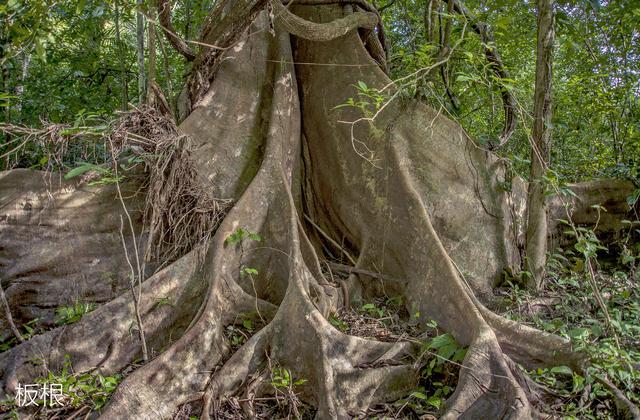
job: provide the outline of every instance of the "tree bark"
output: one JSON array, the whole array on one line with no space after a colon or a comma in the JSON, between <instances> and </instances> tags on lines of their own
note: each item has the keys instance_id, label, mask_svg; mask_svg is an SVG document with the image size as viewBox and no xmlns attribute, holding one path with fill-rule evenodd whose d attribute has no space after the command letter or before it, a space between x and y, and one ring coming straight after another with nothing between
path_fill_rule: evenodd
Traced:
<instances>
[{"instance_id":1,"label":"tree bark","mask_svg":"<svg viewBox=\"0 0 640 420\"><path fill-rule=\"evenodd\" d=\"M18 121L23 122L23 112L24 92L25 82L28 77L29 73L29 69L31 61L31 53L26 49L22 54L21 68L21 72L15 88L15 95L17 99L15 107L17 118Z\"/></svg>"},{"instance_id":2,"label":"tree bark","mask_svg":"<svg viewBox=\"0 0 640 420\"><path fill-rule=\"evenodd\" d=\"M148 95L147 102L151 104L154 93L151 86L156 83L156 45L155 16L155 8L149 8L149 12L151 17L151 20L148 25L148 72L147 93Z\"/></svg>"},{"instance_id":3,"label":"tree bark","mask_svg":"<svg viewBox=\"0 0 640 420\"><path fill-rule=\"evenodd\" d=\"M120 72L122 94L121 107L121 111L126 111L128 107L128 81L125 64L125 59L119 60ZM124 52L123 45L121 37L120 24L120 15L119 0L115 0L114 4L115 14L114 21L115 19L115 32L116 42L118 53L120 57L124 58Z\"/></svg>"},{"instance_id":4,"label":"tree bark","mask_svg":"<svg viewBox=\"0 0 640 420\"><path fill-rule=\"evenodd\" d=\"M147 87L146 82L145 61L144 44L145 46L144 37L144 25L145 25L142 7L143 7L143 0L136 0L136 46L138 70L138 97L140 105L146 103L146 89Z\"/></svg>"},{"instance_id":5,"label":"tree bark","mask_svg":"<svg viewBox=\"0 0 640 420\"><path fill-rule=\"evenodd\" d=\"M528 288L539 289L542 285L546 260L547 228L547 210L544 177L549 167L552 132L551 120L552 116L552 76L554 29L554 21L553 0L538 0L537 4L538 12L537 24L538 28L537 45L536 75L534 105L534 123L532 133L530 179L527 198L527 206L528 210L526 236L526 269L531 275L527 282Z\"/></svg>"},{"instance_id":6,"label":"tree bark","mask_svg":"<svg viewBox=\"0 0 640 420\"><path fill-rule=\"evenodd\" d=\"M138 308L151 358L121 382L101 414L105 418L172 418L182 404L202 400L202 420L218 415L221 407L237 395L267 396L272 384L254 388L251 384L276 365L305 380L298 397L314 407L316 419L341 419L410 394L418 379L420 346L404 339L388 342L346 334L330 325L329 317L344 300L364 302L383 297L399 298L407 315L401 317L424 332L433 319L463 346L468 346L456 390L443 407L443 418L531 418L535 397L522 382L516 362L528 368L562 365L578 368L582 360L566 341L490 313L481 300L490 297L493 282L511 261L508 198L497 189L502 171L496 156L477 148L459 125L422 103L408 100L391 100L373 121L364 121L359 108L339 106L358 93L354 86L358 81L392 95L398 91L366 48L357 29L336 28L336 23L372 25L374 20L339 4L296 6L274 19L254 2L247 2L238 10L227 10L211 22L210 43L226 47L200 76L216 74L202 82L192 111L167 140L185 143L184 149L172 149L171 156L184 155L198 197L231 201L211 234L190 238L196 246L142 283ZM117 254L103 248L113 244L114 207L113 188L88 189L63 183L52 193L63 205L44 207L47 195L39 173L19 171L0 177L0 189L8 199L0 209L0 243L9 257L2 260L8 300L28 281L58 286L59 266L94 274L98 264L117 265ZM94 371L105 375L120 372L141 355L141 341L130 331L136 317L131 296L123 293L71 325L52 329L0 355L0 398L14 394L17 386L63 367L67 356L74 372ZM355 261L345 288L320 270L336 243L348 249ZM260 328L234 349L227 332L250 313ZM194 201L193 195L173 197L171 189L159 188L146 205L166 208L173 200ZM159 166L160 180L181 178L182 172L168 159ZM193 204L185 214L167 214L162 223L172 224L204 210ZM241 230L261 239L230 241ZM36 185L21 194L20 175ZM235 16L251 16L251 23L227 21ZM92 265L95 253L104 251L107 257ZM172 243L181 238L161 235L163 242ZM158 301L170 297L172 305L158 305ZM80 265L65 263L76 254ZM37 296L59 297L54 293L31 293ZM319 228L330 241L313 234ZM161 130L166 123L152 125L151 130ZM52 232L46 243L41 232Z\"/></svg>"}]
</instances>

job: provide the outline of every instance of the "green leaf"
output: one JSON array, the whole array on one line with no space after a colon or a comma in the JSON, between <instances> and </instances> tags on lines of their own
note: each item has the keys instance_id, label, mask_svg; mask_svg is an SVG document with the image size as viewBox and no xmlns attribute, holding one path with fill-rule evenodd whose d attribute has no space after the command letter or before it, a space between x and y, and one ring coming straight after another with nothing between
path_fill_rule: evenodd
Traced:
<instances>
[{"instance_id":1,"label":"green leaf","mask_svg":"<svg viewBox=\"0 0 640 420\"><path fill-rule=\"evenodd\" d=\"M558 374L568 375L572 375L573 373L572 369L566 366L557 366L550 369L550 372Z\"/></svg>"},{"instance_id":2,"label":"green leaf","mask_svg":"<svg viewBox=\"0 0 640 420\"><path fill-rule=\"evenodd\" d=\"M244 321L243 319L243 324L244 328L250 331L254 330L253 329L253 324L251 320L249 319L245 319Z\"/></svg>"},{"instance_id":3,"label":"green leaf","mask_svg":"<svg viewBox=\"0 0 640 420\"><path fill-rule=\"evenodd\" d=\"M244 273L250 275L258 275L258 270L257 270L254 268L249 267L245 267L243 270Z\"/></svg>"},{"instance_id":4,"label":"green leaf","mask_svg":"<svg viewBox=\"0 0 640 420\"><path fill-rule=\"evenodd\" d=\"M428 404L436 408L436 409L440 409L440 408L442 404L442 400L440 397L434 396L432 396L428 398L427 403Z\"/></svg>"},{"instance_id":5,"label":"green leaf","mask_svg":"<svg viewBox=\"0 0 640 420\"><path fill-rule=\"evenodd\" d=\"M411 397L417 398L423 400L427 400L428 398L424 393L415 391L410 394L410 398Z\"/></svg>"},{"instance_id":6,"label":"green leaf","mask_svg":"<svg viewBox=\"0 0 640 420\"><path fill-rule=\"evenodd\" d=\"M99 166L89 163L83 163L83 164L73 169L67 173L64 177L65 180L68 180L83 174L92 170L95 170L104 173L105 169Z\"/></svg>"},{"instance_id":7,"label":"green leaf","mask_svg":"<svg viewBox=\"0 0 640 420\"><path fill-rule=\"evenodd\" d=\"M79 0L77 5L76 8L76 13L80 14L84 9L85 8L86 0Z\"/></svg>"},{"instance_id":8,"label":"green leaf","mask_svg":"<svg viewBox=\"0 0 640 420\"><path fill-rule=\"evenodd\" d=\"M471 81L475 81L476 79L467 75L463 74L459 74L456 78L456 82L462 82Z\"/></svg>"}]
</instances>

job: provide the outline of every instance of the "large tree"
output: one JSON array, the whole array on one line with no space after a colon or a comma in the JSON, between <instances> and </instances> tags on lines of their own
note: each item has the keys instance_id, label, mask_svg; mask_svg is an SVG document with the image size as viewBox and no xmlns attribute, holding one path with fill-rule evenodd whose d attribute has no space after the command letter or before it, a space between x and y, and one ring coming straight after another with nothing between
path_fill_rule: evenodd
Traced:
<instances>
[{"instance_id":1,"label":"large tree","mask_svg":"<svg viewBox=\"0 0 640 420\"><path fill-rule=\"evenodd\" d=\"M140 227L141 206L130 185L93 187L15 169L0 178L3 200L3 283L9 302L29 301L31 305L13 305L19 316L57 305L62 291L78 289L104 304L75 324L50 330L0 355L0 394L13 394L19 383L27 383L69 360L75 371L119 372L143 355L142 337L152 358L123 380L102 414L107 418L170 418L182 404L200 399L204 402L202 418L210 418L223 397L239 392L256 397L265 392L265 365L277 364L308 380L302 387L302 398L317 409L317 418L343 418L381 402L398 399L414 388L419 368L407 357L419 350L409 341L387 343L348 335L333 327L326 318L339 307L385 294L399 297L421 329L432 319L468 348L455 392L446 403L444 418L531 417L540 394L516 364L529 368L564 365L580 369L582 361L565 340L500 317L483 306L503 268L518 266L511 195L498 189L505 171L491 153L478 148L457 124L434 109L404 97L386 74L384 32L374 8L361 0L300 0L289 8L262 0L221 1L205 24L198 52L178 37L172 27L166 1L160 1L159 18L171 42L192 64L191 77L181 97L182 120L174 142L188 158L188 171L166 166L159 172L165 181L153 194L155 208L164 217ZM166 226L202 214L211 219L225 213L213 234L182 230L206 241L167 265L167 256L155 260L162 268L130 293L118 294L129 277L142 279L153 267L140 252L143 243L158 244L185 239ZM233 353L224 330L250 312L264 326ZM320 262L347 253L354 262L353 273L341 284L335 282ZM363 107L340 106L362 93L364 85L383 100ZM171 187L192 176L196 183L187 195L171 196ZM162 211L175 208L188 209L184 215Z\"/></svg>"}]
</instances>

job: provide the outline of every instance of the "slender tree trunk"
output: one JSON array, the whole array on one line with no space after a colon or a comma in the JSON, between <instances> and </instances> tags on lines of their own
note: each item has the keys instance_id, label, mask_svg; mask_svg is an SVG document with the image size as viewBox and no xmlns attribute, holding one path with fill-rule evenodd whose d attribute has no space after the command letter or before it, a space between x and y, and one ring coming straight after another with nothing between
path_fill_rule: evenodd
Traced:
<instances>
[{"instance_id":1,"label":"slender tree trunk","mask_svg":"<svg viewBox=\"0 0 640 420\"><path fill-rule=\"evenodd\" d=\"M191 23L192 9L191 0L186 0L185 5L185 10L186 8L185 15L186 15L185 20L185 26L184 30L185 36L185 40L189 40L190 38L190 31Z\"/></svg>"},{"instance_id":2,"label":"slender tree trunk","mask_svg":"<svg viewBox=\"0 0 640 420\"><path fill-rule=\"evenodd\" d=\"M1 92L6 95L10 94L9 93L9 77L10 77L7 65L6 64L9 55L7 51L8 47L8 39L5 39L3 27L0 24L0 80L1 82L0 87L2 90ZM11 107L7 106L4 109L4 114L5 122L9 123L11 114L10 111Z\"/></svg>"},{"instance_id":3,"label":"slender tree trunk","mask_svg":"<svg viewBox=\"0 0 640 420\"><path fill-rule=\"evenodd\" d=\"M547 220L543 178L548 167L550 158L551 136L552 98L552 59L554 36L554 23L553 0L537 0L538 16L537 55L534 106L534 124L532 132L532 151L528 197L528 211L526 241L526 268L532 275L527 283L530 288L540 289L542 283L546 256L547 226Z\"/></svg>"},{"instance_id":4,"label":"slender tree trunk","mask_svg":"<svg viewBox=\"0 0 640 420\"><path fill-rule=\"evenodd\" d=\"M138 89L139 103L142 104L146 102L146 78L144 58L144 17L142 13L143 0L136 0L136 17L137 15L136 24L137 51L138 71Z\"/></svg>"},{"instance_id":5,"label":"slender tree trunk","mask_svg":"<svg viewBox=\"0 0 640 420\"><path fill-rule=\"evenodd\" d=\"M121 109L126 112L128 105L128 83L124 58L119 61L121 75L122 91L122 98ZM120 29L119 0L115 0L115 32L117 48L119 54L122 59L124 56L123 46L122 43Z\"/></svg>"},{"instance_id":6,"label":"slender tree trunk","mask_svg":"<svg viewBox=\"0 0 640 420\"><path fill-rule=\"evenodd\" d=\"M434 42L435 35L434 34L436 23L435 19L437 4L437 0L428 0L425 5L424 16L425 34L427 41L431 43Z\"/></svg>"},{"instance_id":7,"label":"slender tree trunk","mask_svg":"<svg viewBox=\"0 0 640 420\"><path fill-rule=\"evenodd\" d=\"M157 41L161 51L163 62L163 71L165 76L166 88L165 94L168 98L174 116L177 116L177 109L175 97L173 90L171 78L171 73L169 67L169 60L167 52L165 48L164 40L160 36Z\"/></svg>"},{"instance_id":8,"label":"slender tree trunk","mask_svg":"<svg viewBox=\"0 0 640 420\"><path fill-rule=\"evenodd\" d=\"M23 58L21 64L21 71L20 78L16 86L15 91L15 96L17 97L15 109L18 120L21 122L23 121L22 113L23 111L24 95L24 91L25 81L29 74L29 69L31 60L31 56L30 52L26 51L23 54Z\"/></svg>"},{"instance_id":9,"label":"slender tree trunk","mask_svg":"<svg viewBox=\"0 0 640 420\"><path fill-rule=\"evenodd\" d=\"M151 7L149 11L151 18L152 22L150 22L148 26L148 82L147 86L148 102L151 103L153 92L151 88L152 83L155 83L156 75L156 46L155 25L152 21L155 21L155 9Z\"/></svg>"},{"instance_id":10,"label":"slender tree trunk","mask_svg":"<svg viewBox=\"0 0 640 420\"><path fill-rule=\"evenodd\" d=\"M8 58L8 51L9 40L5 38L5 31L2 24L0 26L0 94L9 95L9 78L10 76L6 62ZM3 111L0 115L0 120L6 123L10 123L11 119L11 106L3 106ZM3 140L6 145L11 141L11 135L8 133L0 133L0 140ZM4 159L4 170L9 169L10 156L6 156ZM5 100L0 102L2 104ZM9 101L8 97L6 101Z\"/></svg>"}]
</instances>

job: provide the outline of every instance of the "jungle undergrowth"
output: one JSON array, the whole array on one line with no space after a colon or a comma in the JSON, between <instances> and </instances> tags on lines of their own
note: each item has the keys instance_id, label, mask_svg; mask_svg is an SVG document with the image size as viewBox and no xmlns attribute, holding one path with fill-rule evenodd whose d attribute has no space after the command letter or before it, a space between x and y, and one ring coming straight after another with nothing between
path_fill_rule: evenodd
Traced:
<instances>
[{"instance_id":1,"label":"jungle undergrowth","mask_svg":"<svg viewBox=\"0 0 640 420\"><path fill-rule=\"evenodd\" d=\"M355 415L356 419L385 418L429 418L437 415L444 402L453 392L457 384L461 364L466 354L466 348L460 346L451 335L440 329L435 321L429 321L427 330L421 330L417 323L420 313L409 314L399 298L379 297L353 308L342 308L329 316L329 322L337 329L347 334L387 342L407 341L413 344L416 351L413 359L406 361L413 364L418 372L418 382L416 387L406 396L393 402L378 405Z\"/></svg>"},{"instance_id":2,"label":"jungle undergrowth","mask_svg":"<svg viewBox=\"0 0 640 420\"><path fill-rule=\"evenodd\" d=\"M418 353L412 362L418 373L418 381L416 387L406 396L395 401L374 406L354 417L358 419L400 418L405 419L435 419L439 415L446 399L452 394L456 387L462 363L466 354L467 348L459 345L451 334L442 332L436 321L429 321L427 331L418 336L408 340L417 345Z\"/></svg>"},{"instance_id":3,"label":"jungle undergrowth","mask_svg":"<svg viewBox=\"0 0 640 420\"><path fill-rule=\"evenodd\" d=\"M86 416L95 411L99 412L107 403L111 395L123 378L123 374L117 374L110 376L105 376L88 372L74 372L68 355L60 372L49 371L48 375L35 380L33 386L40 387L46 385L47 387L58 386L61 391L54 397L37 397L36 404L29 407L21 407L19 413L16 399L0 401L0 413L5 413L10 418L18 419L27 412L34 418L39 419L55 418L59 417L68 418L80 416ZM56 399L52 405L52 398Z\"/></svg>"},{"instance_id":4,"label":"jungle undergrowth","mask_svg":"<svg viewBox=\"0 0 640 420\"><path fill-rule=\"evenodd\" d=\"M25 323L16 326L23 339L27 340L34 336L45 332L56 326L65 325L69 325L79 321L84 315L94 310L98 306L93 302L83 302L77 301L71 305L61 306L55 309L55 316L53 322L41 322L42 318L35 318ZM0 353L7 351L19 344L15 336L12 335L0 342Z\"/></svg>"},{"instance_id":5,"label":"jungle undergrowth","mask_svg":"<svg viewBox=\"0 0 640 420\"><path fill-rule=\"evenodd\" d=\"M535 295L512 282L496 293L504 299L507 317L542 330L562 336L571 340L576 350L586 353L592 361L582 376L564 365L528 372L535 381L553 390L557 395L554 402L544 410L565 418L618 419L613 398L596 377L606 378L612 382L635 404L640 403L640 292L638 288L640 277L628 254L621 257L617 264L598 269L598 285L611 319L611 326L619 341L619 347L611 334L607 331L605 316L599 304L594 300L593 293L580 259L575 257L571 251L555 252L549 260L545 289Z\"/></svg>"}]
</instances>

